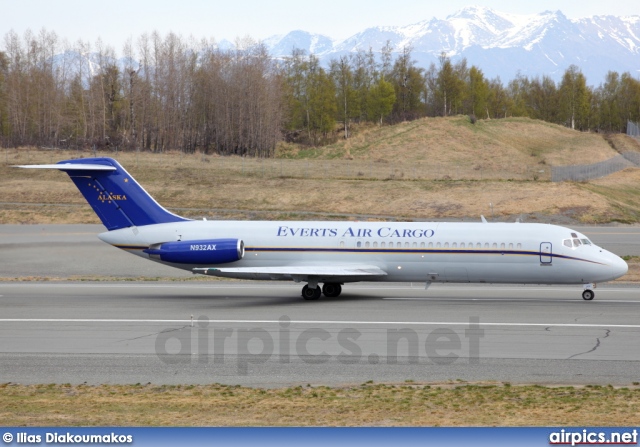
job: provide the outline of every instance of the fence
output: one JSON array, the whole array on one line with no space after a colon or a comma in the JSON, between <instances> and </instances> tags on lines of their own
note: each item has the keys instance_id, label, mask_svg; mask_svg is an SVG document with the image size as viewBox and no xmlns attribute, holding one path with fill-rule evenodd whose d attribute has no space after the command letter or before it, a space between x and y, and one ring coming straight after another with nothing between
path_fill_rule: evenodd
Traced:
<instances>
[{"instance_id":1,"label":"fence","mask_svg":"<svg viewBox=\"0 0 640 447\"><path fill-rule=\"evenodd\" d=\"M627 125L627 135L632 136L630 137L639 138L640 140L640 127L638 124L628 120Z\"/></svg>"},{"instance_id":2,"label":"fence","mask_svg":"<svg viewBox=\"0 0 640 447\"><path fill-rule=\"evenodd\" d=\"M640 153L634 152L625 152L625 153L604 161L592 164L584 165L577 165L552 167L551 178L553 182L570 181L585 181L606 176L629 167L640 167Z\"/></svg>"}]
</instances>

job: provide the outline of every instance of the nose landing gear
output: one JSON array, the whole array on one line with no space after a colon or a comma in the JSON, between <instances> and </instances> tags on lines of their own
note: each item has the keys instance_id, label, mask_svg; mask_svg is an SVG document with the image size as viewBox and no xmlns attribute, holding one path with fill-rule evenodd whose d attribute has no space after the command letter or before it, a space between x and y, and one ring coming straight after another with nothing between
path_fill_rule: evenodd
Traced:
<instances>
[{"instance_id":1,"label":"nose landing gear","mask_svg":"<svg viewBox=\"0 0 640 447\"><path fill-rule=\"evenodd\" d=\"M587 301L590 301L594 299L595 295L595 294L592 290L588 289L585 289L582 294L582 298Z\"/></svg>"},{"instance_id":2,"label":"nose landing gear","mask_svg":"<svg viewBox=\"0 0 640 447\"><path fill-rule=\"evenodd\" d=\"M595 296L595 292L591 289L596 289L596 284L585 284L584 286L584 290L582 294L582 298L587 301L589 301L593 300Z\"/></svg>"}]
</instances>

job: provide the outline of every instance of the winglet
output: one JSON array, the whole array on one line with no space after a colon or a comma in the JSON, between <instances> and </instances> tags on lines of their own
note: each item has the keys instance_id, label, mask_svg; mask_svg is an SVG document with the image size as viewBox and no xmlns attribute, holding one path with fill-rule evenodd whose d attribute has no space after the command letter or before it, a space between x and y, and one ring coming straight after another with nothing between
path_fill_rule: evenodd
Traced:
<instances>
[{"instance_id":1,"label":"winglet","mask_svg":"<svg viewBox=\"0 0 640 447\"><path fill-rule=\"evenodd\" d=\"M485 215L481 215L481 219L482 223L486 223L484 224L488 223L484 216Z\"/></svg>"}]
</instances>

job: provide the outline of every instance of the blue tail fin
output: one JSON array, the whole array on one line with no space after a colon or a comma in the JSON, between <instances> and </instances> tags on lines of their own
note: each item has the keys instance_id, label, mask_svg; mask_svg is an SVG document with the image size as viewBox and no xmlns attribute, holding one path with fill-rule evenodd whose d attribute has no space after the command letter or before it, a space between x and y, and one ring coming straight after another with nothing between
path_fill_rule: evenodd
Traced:
<instances>
[{"instance_id":1,"label":"blue tail fin","mask_svg":"<svg viewBox=\"0 0 640 447\"><path fill-rule=\"evenodd\" d=\"M67 173L109 231L134 226L140 226L163 223L186 221L187 219L169 212L155 201L116 160L109 158L89 158L85 159L67 160L50 166Z\"/></svg>"}]
</instances>

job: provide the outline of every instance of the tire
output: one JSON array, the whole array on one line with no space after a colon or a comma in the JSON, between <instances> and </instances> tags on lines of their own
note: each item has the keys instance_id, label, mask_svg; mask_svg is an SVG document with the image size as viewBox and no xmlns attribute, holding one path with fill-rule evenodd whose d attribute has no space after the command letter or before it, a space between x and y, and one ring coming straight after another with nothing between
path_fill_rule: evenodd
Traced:
<instances>
[{"instance_id":1,"label":"tire","mask_svg":"<svg viewBox=\"0 0 640 447\"><path fill-rule=\"evenodd\" d=\"M305 285L302 290L302 297L306 300L316 300L320 298L322 292L319 286L314 289L310 288L309 289L308 285Z\"/></svg>"},{"instance_id":2,"label":"tire","mask_svg":"<svg viewBox=\"0 0 640 447\"><path fill-rule=\"evenodd\" d=\"M322 290L323 294L327 297L332 298L338 297L341 293L342 289L341 285L337 283L325 283L322 288Z\"/></svg>"},{"instance_id":3,"label":"tire","mask_svg":"<svg viewBox=\"0 0 640 447\"><path fill-rule=\"evenodd\" d=\"M582 298L587 301L590 301L594 299L595 295L595 294L592 290L588 289L585 289L582 294Z\"/></svg>"}]
</instances>

